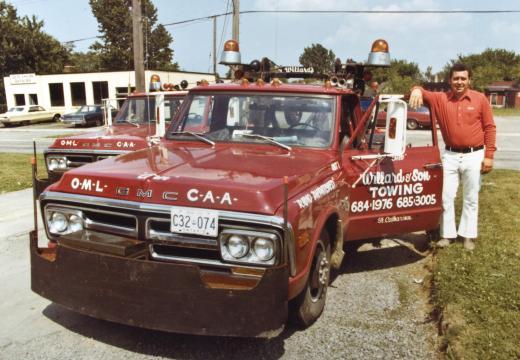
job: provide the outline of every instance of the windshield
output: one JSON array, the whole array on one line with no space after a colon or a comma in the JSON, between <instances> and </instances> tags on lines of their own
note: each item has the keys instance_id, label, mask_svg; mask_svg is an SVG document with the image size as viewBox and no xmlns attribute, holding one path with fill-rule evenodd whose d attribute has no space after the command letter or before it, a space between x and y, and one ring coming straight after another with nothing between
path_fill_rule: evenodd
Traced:
<instances>
[{"instance_id":1,"label":"windshield","mask_svg":"<svg viewBox=\"0 0 520 360\"><path fill-rule=\"evenodd\" d=\"M147 98L143 97L141 98L133 97L127 98L118 114L117 115L115 121L117 123L123 123L128 122L140 124L156 121L155 112L155 97L151 96ZM183 97L175 98L171 98L165 97L165 120L170 121L177 111L183 101Z\"/></svg>"},{"instance_id":2,"label":"windshield","mask_svg":"<svg viewBox=\"0 0 520 360\"><path fill-rule=\"evenodd\" d=\"M334 126L334 98L329 96L310 96L287 94L280 95L244 94L212 94L208 95L192 95L187 99L188 103L178 120L175 127L171 128L168 138L177 138L182 137L193 141L193 137L182 132L203 133L206 138L216 142L222 141L229 142L257 142L265 143L273 140L279 143L290 146L319 147L328 147L332 142L332 137Z\"/></svg>"}]
</instances>

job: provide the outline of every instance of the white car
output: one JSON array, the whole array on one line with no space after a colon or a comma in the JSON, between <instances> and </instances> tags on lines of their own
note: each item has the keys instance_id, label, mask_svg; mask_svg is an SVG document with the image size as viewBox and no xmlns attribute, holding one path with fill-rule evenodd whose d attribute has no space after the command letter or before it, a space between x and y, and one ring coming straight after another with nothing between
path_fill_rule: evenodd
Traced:
<instances>
[{"instance_id":1,"label":"white car","mask_svg":"<svg viewBox=\"0 0 520 360\"><path fill-rule=\"evenodd\" d=\"M53 111L49 111L45 110L42 106L36 105L30 105L28 106L17 106L10 108L7 112L0 114L0 122L6 127L13 125L27 125L31 123L47 121L58 121L60 118L60 114Z\"/></svg>"}]
</instances>

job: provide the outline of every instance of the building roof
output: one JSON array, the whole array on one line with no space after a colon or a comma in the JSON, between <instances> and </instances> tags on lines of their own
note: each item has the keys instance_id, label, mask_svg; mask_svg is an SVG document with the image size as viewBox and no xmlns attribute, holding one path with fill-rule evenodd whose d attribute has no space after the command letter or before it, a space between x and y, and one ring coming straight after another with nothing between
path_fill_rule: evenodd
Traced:
<instances>
[{"instance_id":1,"label":"building roof","mask_svg":"<svg viewBox=\"0 0 520 360\"><path fill-rule=\"evenodd\" d=\"M490 91L508 91L506 90L513 91L520 91L519 82L517 81L495 81L485 87L485 90Z\"/></svg>"}]
</instances>

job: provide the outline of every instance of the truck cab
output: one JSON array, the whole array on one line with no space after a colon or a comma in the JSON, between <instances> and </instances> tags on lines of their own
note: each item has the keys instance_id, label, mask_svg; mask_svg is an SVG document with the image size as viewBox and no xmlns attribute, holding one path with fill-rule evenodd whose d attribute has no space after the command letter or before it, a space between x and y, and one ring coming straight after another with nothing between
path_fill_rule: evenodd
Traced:
<instances>
[{"instance_id":1,"label":"truck cab","mask_svg":"<svg viewBox=\"0 0 520 360\"><path fill-rule=\"evenodd\" d=\"M181 105L187 91L158 91L149 93L133 93L129 95L122 105L114 120L112 120L110 112L105 112L107 116L104 127L94 131L71 136L57 138L51 146L44 150L44 154L48 177L50 183L57 181L65 171L112 156L129 152L146 147L148 137L156 135L157 131L156 124L169 123ZM163 107L164 118L157 117L159 107Z\"/></svg>"},{"instance_id":2,"label":"truck cab","mask_svg":"<svg viewBox=\"0 0 520 360\"><path fill-rule=\"evenodd\" d=\"M36 293L79 313L136 326L167 331L208 335L272 337L281 333L289 316L303 326L310 326L324 310L331 271L342 264L346 242L437 228L441 211L442 174L436 134L433 130L428 144L415 146L406 142L406 103L397 97L375 98L365 112L360 108L360 93L354 88L332 86L328 79L316 85L286 84L276 79L251 81L243 77L229 84L203 84L190 90L179 113L166 132L165 139L157 144L66 172L59 181L45 190L39 199L49 247L39 248L36 232L31 233L32 288ZM382 101L387 103L387 119L384 133L375 135L376 109ZM194 126L202 126L198 132L193 131Z\"/></svg>"}]
</instances>

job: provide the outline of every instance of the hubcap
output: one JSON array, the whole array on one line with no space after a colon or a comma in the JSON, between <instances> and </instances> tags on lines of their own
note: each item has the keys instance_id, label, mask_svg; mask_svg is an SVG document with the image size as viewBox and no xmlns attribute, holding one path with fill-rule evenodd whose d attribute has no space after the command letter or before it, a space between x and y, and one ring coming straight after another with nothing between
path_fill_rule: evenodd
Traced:
<instances>
[{"instance_id":1,"label":"hubcap","mask_svg":"<svg viewBox=\"0 0 520 360\"><path fill-rule=\"evenodd\" d=\"M322 244L320 243L317 248L315 254L309 282L311 299L314 303L315 302L319 301L322 297L328 284L329 275L330 267L328 259L327 261L327 256Z\"/></svg>"}]
</instances>

